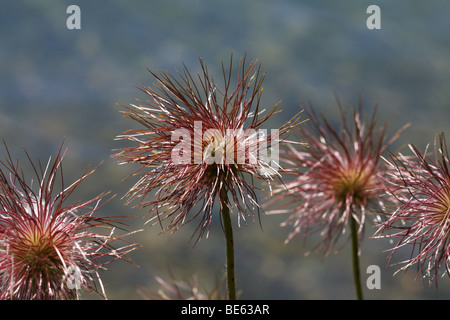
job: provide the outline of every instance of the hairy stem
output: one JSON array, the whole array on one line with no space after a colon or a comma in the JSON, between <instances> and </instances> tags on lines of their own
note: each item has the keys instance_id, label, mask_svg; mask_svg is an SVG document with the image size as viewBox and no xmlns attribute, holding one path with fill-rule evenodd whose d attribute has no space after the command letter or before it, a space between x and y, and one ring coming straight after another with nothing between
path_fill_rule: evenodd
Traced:
<instances>
[{"instance_id":1,"label":"hairy stem","mask_svg":"<svg viewBox=\"0 0 450 320\"><path fill-rule=\"evenodd\" d=\"M228 300L236 300L235 277L234 247L233 233L230 212L228 205L228 200L227 191L224 187L221 192L221 212L223 220L226 244L226 252L227 274L227 280Z\"/></svg>"},{"instance_id":2,"label":"hairy stem","mask_svg":"<svg viewBox=\"0 0 450 320\"><path fill-rule=\"evenodd\" d=\"M358 226L352 214L350 220L351 235L352 249L352 258L353 274L356 296L357 300L363 300L363 296L361 278L359 262L359 255Z\"/></svg>"}]
</instances>

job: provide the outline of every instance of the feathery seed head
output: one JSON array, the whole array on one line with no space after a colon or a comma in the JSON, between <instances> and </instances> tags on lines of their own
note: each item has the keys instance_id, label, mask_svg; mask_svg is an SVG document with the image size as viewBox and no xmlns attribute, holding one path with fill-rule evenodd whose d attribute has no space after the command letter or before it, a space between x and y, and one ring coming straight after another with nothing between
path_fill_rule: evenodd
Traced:
<instances>
[{"instance_id":1,"label":"feathery seed head","mask_svg":"<svg viewBox=\"0 0 450 320\"><path fill-rule=\"evenodd\" d=\"M273 198L268 204L278 204L272 213L286 213L291 214L283 225L291 225L294 229L288 237L287 241L297 236L303 238L317 232L322 238L320 245L326 254L331 252L339 238L345 231L350 218L354 218L358 226L358 232L361 236L365 224L367 211L370 206L382 205L385 200L380 192L381 184L378 177L384 174L384 168L380 163L380 157L389 144L397 137L398 133L389 141L385 141L386 122L383 126L378 127L375 107L372 116L367 120L362 119L362 99L350 118L343 109L338 101L341 118L339 132L334 128L323 114L319 119L312 107L304 109L309 117L309 125L297 127L297 132L305 145L298 148L292 146L282 154L281 159L295 168L285 174L293 178L277 189L278 196Z\"/></svg>"},{"instance_id":2,"label":"feathery seed head","mask_svg":"<svg viewBox=\"0 0 450 320\"><path fill-rule=\"evenodd\" d=\"M150 220L160 220L170 219L169 226L164 230L176 230L200 214L202 218L198 229L200 238L207 229L211 221L213 207L216 199L230 193L230 199L238 214L239 219L254 218L255 213L259 212L260 208L257 202L254 183L247 181L246 176L269 181L279 175L278 148L281 138L297 122L297 117L280 128L269 133L261 126L276 112L277 104L263 117L260 108L263 76L254 60L246 67L244 57L239 64L236 81L233 85L233 58L228 71L222 63L223 85L217 84L209 74L205 63L201 60L202 73L194 77L184 65L183 72L178 72L175 76L166 72L152 73L158 83L153 87L140 88L150 99L126 108L125 115L129 118L138 122L142 127L138 129L129 130L117 138L133 141L135 145L120 150L114 157L119 163L135 163L141 165L134 174L142 176L127 195L129 202L139 200L138 207L148 207L153 216ZM196 212L189 214L197 205L201 208Z\"/></svg>"},{"instance_id":3,"label":"feathery seed head","mask_svg":"<svg viewBox=\"0 0 450 320\"><path fill-rule=\"evenodd\" d=\"M79 299L79 289L96 292L106 297L98 272L104 268L106 264L117 259L125 259L125 255L134 248L135 244L128 244L116 249L111 244L125 236L113 236L114 227L119 227L122 219L111 217L94 217L93 214L100 208L99 203L106 193L100 195L90 200L67 205L68 198L81 182L95 170L86 173L72 184L55 193L55 186L59 174L63 186L62 171L62 162L64 155L60 150L54 161L49 161L47 167L37 166L29 159L36 176L38 190L34 190L33 184L27 184L19 163L14 162L9 153L5 161L0 162L3 168L0 172L0 299ZM100 283L101 291L97 289L96 283ZM102 229L111 231L105 234Z\"/></svg>"},{"instance_id":4,"label":"feathery seed head","mask_svg":"<svg viewBox=\"0 0 450 320\"><path fill-rule=\"evenodd\" d=\"M435 139L433 156L426 150L422 153L417 147L410 145L412 156L394 155L388 162L390 178L386 180L386 191L396 199L399 204L393 211L388 213L389 219L381 225L377 232L378 237L398 239L397 244L391 249L390 260L398 249L407 246L412 250L411 257L400 264L404 265L396 272L416 265L419 273L425 278L429 278L430 284L435 281L436 285L441 267L445 266L445 271L450 275L450 243L449 239L450 231L450 159L448 153L444 134L440 134L439 142Z\"/></svg>"}]
</instances>

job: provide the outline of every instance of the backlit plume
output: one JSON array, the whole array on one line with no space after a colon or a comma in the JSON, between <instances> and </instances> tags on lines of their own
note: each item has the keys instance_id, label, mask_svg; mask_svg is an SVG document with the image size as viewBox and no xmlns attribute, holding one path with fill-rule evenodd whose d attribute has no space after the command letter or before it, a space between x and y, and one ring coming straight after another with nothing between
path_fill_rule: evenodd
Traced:
<instances>
[{"instance_id":1,"label":"backlit plume","mask_svg":"<svg viewBox=\"0 0 450 320\"><path fill-rule=\"evenodd\" d=\"M297 120L298 116L278 129L264 130L262 126L276 111L277 104L262 116L265 110L260 109L263 76L260 72L260 68L254 60L246 67L245 58L240 61L235 83L232 76L234 71L232 58L228 69L222 64L222 85L218 84L210 75L204 62L200 60L202 72L194 77L186 67L175 75L166 72L152 73L157 83L152 87L139 88L149 99L126 108L125 115L140 124L141 128L129 130L117 139L131 141L133 146L121 149L113 157L120 163L134 163L138 164L135 174L141 177L128 194L129 202L137 200L139 207L148 207L153 219L161 222L167 219L171 220L165 230L175 230L199 216L201 220L198 226L199 238L207 231L213 216L213 208L218 198L220 204L229 203L229 209L237 213L239 220L253 219L260 210L256 195L254 178L269 182L280 175L278 160L278 146L282 138Z\"/></svg>"},{"instance_id":2,"label":"backlit plume","mask_svg":"<svg viewBox=\"0 0 450 320\"><path fill-rule=\"evenodd\" d=\"M390 175L386 182L387 191L396 198L399 204L392 212L386 211L389 218L385 223L381 225L377 233L379 237L384 238L397 239L395 246L391 249L390 260L397 251L406 249L411 251L408 259L399 263L402 267L398 270L405 270L416 265L419 274L437 284L440 272L450 274L450 217L450 160L444 134L441 134L435 141L433 153L421 152L417 147L409 145L413 155L407 156L403 155L393 156L387 161Z\"/></svg>"},{"instance_id":3,"label":"backlit plume","mask_svg":"<svg viewBox=\"0 0 450 320\"><path fill-rule=\"evenodd\" d=\"M134 249L135 245L127 243L116 249L111 245L126 235L114 235L116 226L122 225L121 219L108 217L99 217L93 216L100 207L100 202L106 193L86 201L69 204L69 198L78 185L95 170L88 172L69 186L64 186L62 163L64 155L60 150L55 159L43 167L30 161L31 167L35 174L35 179L28 184L20 163L12 160L10 155L1 163L0 176L0 299L50 299L54 300L69 299L79 299L81 291L94 292L106 297L99 273L109 263L117 259L125 259L128 252ZM61 189L57 190L56 185L61 182Z\"/></svg>"},{"instance_id":4,"label":"backlit plume","mask_svg":"<svg viewBox=\"0 0 450 320\"><path fill-rule=\"evenodd\" d=\"M287 240L297 237L304 238L316 233L320 235L320 246L326 255L331 251L340 237L345 231L353 218L356 225L358 234L361 236L366 220L369 207L383 206L385 200L381 191L381 185L379 177L386 173L380 157L387 147L397 135L385 142L385 134L387 123L382 126L377 125L376 107L371 117L366 120L362 118L362 100L349 117L338 102L341 117L340 126L337 131L323 114L320 119L315 113L313 108L304 108L309 117L309 124L297 127L300 141L305 142L306 146L297 147L293 145L281 155L281 159L295 168L285 175L291 179L278 188L279 195L271 200L270 204L277 204L274 213L286 213L291 214L284 224L293 228Z\"/></svg>"}]
</instances>

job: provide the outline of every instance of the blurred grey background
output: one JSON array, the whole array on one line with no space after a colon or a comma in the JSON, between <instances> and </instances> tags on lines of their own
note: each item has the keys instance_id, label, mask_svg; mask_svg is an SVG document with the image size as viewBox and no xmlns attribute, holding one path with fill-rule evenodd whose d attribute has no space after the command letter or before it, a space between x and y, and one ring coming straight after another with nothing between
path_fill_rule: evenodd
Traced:
<instances>
[{"instance_id":1,"label":"blurred grey background","mask_svg":"<svg viewBox=\"0 0 450 320\"><path fill-rule=\"evenodd\" d=\"M434 139L435 132L447 132L450 115L450 2L443 0L350 1L238 0L209 1L203 0L143 1L2 1L0 8L0 136L5 139L14 156L25 160L22 148L26 148L33 158L45 160L58 150L63 139L69 149L64 166L66 181L77 179L89 164L103 163L73 197L73 201L110 190L118 196L100 211L107 215L133 215L130 229L145 229L130 239L143 245L129 256L139 267L122 262L114 262L102 276L109 299L141 299L137 288L159 289L154 276L170 279L168 269L178 280L189 279L197 273L200 287L212 288L225 267L225 251L222 231L217 218L208 237L193 247L189 240L196 225L186 226L174 234L161 234L158 226L145 225L145 211L125 206L121 198L135 180L123 180L132 168L117 165L109 159L114 149L124 147L124 142L113 141L115 136L137 125L120 116L118 104L127 105L144 96L134 86L149 85L154 81L146 69L174 71L185 63L192 73L199 71L199 56L205 60L211 74L220 77L220 62L228 62L231 52L236 59L247 53L247 59L258 59L267 75L264 84L263 105L271 106L281 100L281 112L266 125L274 128L294 116L300 109L300 104L310 102L333 118L337 113L334 89L345 104L356 104L361 92L368 111L379 100L381 121L397 114L390 126L390 134L407 122L413 124L395 144L395 149L412 142L421 149ZM243 299L354 299L349 246L325 259L314 252L305 258L304 254L316 241L283 243L289 230L279 226L284 216L262 216L262 230L258 223L235 228L237 283ZM374 230L368 227L362 247L361 267L364 282L368 276L365 271L370 264L381 267L381 289L364 291L366 299L430 299L450 297L449 277L441 279L438 292L416 276L415 270L393 276L395 268L386 266L388 242L370 238ZM370 30L366 27L367 7L375 3L381 8L381 30ZM81 10L81 30L69 30L66 26L67 6L77 4ZM398 261L409 256L407 252L396 257Z\"/></svg>"}]
</instances>

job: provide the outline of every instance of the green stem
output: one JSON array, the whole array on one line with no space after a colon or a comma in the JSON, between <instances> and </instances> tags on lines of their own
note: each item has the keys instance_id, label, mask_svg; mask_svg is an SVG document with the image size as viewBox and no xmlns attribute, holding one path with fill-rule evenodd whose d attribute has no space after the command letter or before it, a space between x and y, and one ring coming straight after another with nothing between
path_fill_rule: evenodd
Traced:
<instances>
[{"instance_id":1,"label":"green stem","mask_svg":"<svg viewBox=\"0 0 450 320\"><path fill-rule=\"evenodd\" d=\"M236 300L235 277L234 249L233 233L230 212L228 205L228 200L227 191L224 187L221 192L221 196L222 214L225 236L226 243L227 277L227 284L228 296L229 300Z\"/></svg>"},{"instance_id":2,"label":"green stem","mask_svg":"<svg viewBox=\"0 0 450 320\"><path fill-rule=\"evenodd\" d=\"M356 222L353 216L351 216L350 219L351 234L352 248L352 255L353 275L357 301L358 300L363 300L363 294L362 289L360 269L359 262L359 255L358 232L358 227Z\"/></svg>"}]
</instances>

